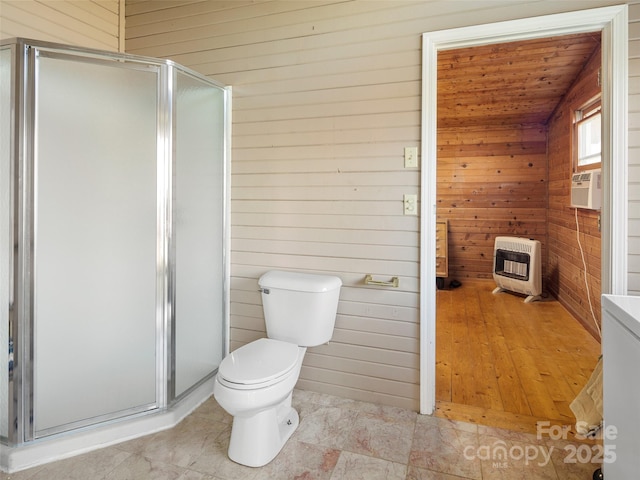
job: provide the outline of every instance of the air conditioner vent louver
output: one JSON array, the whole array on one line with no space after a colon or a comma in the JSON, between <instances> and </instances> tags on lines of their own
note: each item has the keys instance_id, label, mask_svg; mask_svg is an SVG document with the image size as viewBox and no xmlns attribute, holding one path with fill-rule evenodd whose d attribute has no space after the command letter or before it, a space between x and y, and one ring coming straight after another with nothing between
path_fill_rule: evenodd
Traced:
<instances>
[{"instance_id":1,"label":"air conditioner vent louver","mask_svg":"<svg viewBox=\"0 0 640 480\"><path fill-rule=\"evenodd\" d=\"M602 199L601 184L601 169L593 170L575 173L571 177L571 207L598 210L601 208Z\"/></svg>"},{"instance_id":2,"label":"air conditioner vent louver","mask_svg":"<svg viewBox=\"0 0 640 480\"><path fill-rule=\"evenodd\" d=\"M497 293L507 290L527 295L525 304L539 299L542 292L541 269L541 260L540 256L541 246L540 241L517 237L496 237L494 248L493 276L497 286L493 293Z\"/></svg>"}]
</instances>

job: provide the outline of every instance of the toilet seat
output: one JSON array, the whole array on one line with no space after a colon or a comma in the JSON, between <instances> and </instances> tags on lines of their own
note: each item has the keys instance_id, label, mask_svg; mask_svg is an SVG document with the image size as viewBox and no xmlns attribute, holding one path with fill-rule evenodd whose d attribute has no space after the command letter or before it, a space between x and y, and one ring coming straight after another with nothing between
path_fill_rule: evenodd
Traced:
<instances>
[{"instance_id":1,"label":"toilet seat","mask_svg":"<svg viewBox=\"0 0 640 480\"><path fill-rule=\"evenodd\" d=\"M233 389L254 389L263 388L279 382L293 370L297 363L299 355L299 347L295 344L267 338L261 338L236 350L223 359L218 370L218 380L221 384Z\"/></svg>"}]
</instances>

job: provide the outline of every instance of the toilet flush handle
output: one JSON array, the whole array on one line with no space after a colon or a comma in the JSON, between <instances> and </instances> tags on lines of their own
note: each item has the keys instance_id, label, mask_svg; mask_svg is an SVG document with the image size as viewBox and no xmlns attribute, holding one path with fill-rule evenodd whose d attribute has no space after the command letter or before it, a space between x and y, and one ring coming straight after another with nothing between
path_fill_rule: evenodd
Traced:
<instances>
[{"instance_id":1,"label":"toilet flush handle","mask_svg":"<svg viewBox=\"0 0 640 480\"><path fill-rule=\"evenodd\" d=\"M266 294L270 294L270 290L267 288L261 288L258 290L262 293Z\"/></svg>"}]
</instances>

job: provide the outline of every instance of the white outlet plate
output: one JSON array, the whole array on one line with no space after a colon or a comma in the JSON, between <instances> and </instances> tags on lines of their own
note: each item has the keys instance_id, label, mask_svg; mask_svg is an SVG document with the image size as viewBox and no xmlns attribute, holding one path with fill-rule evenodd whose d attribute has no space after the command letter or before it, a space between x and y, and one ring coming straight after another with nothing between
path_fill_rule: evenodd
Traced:
<instances>
[{"instance_id":1,"label":"white outlet plate","mask_svg":"<svg viewBox=\"0 0 640 480\"><path fill-rule=\"evenodd\" d=\"M417 194L405 194L403 199L404 205L404 215L417 215Z\"/></svg>"}]
</instances>

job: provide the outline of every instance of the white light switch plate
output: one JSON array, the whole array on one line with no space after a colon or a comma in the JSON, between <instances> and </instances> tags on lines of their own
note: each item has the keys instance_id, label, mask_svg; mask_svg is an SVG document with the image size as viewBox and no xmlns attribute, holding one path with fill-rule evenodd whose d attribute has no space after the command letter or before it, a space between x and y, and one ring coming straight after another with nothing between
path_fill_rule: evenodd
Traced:
<instances>
[{"instance_id":1,"label":"white light switch plate","mask_svg":"<svg viewBox=\"0 0 640 480\"><path fill-rule=\"evenodd\" d=\"M405 168L418 168L418 151L417 147L404 147L404 158L405 162L404 164Z\"/></svg>"}]
</instances>

